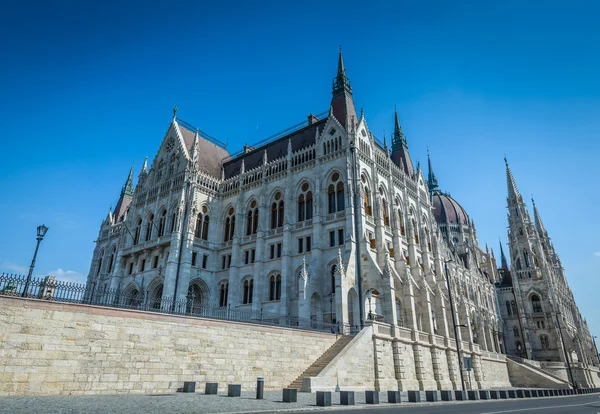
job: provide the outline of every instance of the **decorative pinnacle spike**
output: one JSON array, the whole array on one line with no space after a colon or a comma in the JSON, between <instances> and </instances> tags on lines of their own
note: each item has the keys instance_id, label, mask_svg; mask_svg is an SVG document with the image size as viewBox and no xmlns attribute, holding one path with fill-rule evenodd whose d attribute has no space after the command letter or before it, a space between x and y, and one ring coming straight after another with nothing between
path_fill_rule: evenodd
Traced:
<instances>
[{"instance_id":1,"label":"decorative pinnacle spike","mask_svg":"<svg viewBox=\"0 0 600 414\"><path fill-rule=\"evenodd\" d=\"M176 117L176 114L178 110L178 107L175 105L173 109L173 116Z\"/></svg>"}]
</instances>

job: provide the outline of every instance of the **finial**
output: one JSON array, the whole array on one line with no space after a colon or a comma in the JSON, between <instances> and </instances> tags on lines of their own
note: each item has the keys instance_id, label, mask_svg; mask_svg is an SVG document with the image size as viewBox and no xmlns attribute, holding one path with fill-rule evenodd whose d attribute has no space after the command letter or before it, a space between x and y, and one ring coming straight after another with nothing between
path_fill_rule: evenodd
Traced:
<instances>
[{"instance_id":1,"label":"finial","mask_svg":"<svg viewBox=\"0 0 600 414\"><path fill-rule=\"evenodd\" d=\"M141 173L145 173L147 172L147 168L148 158L146 155L141 172Z\"/></svg>"},{"instance_id":2,"label":"finial","mask_svg":"<svg viewBox=\"0 0 600 414\"><path fill-rule=\"evenodd\" d=\"M504 154L504 161L507 168L508 166L508 164L506 154Z\"/></svg>"},{"instance_id":3,"label":"finial","mask_svg":"<svg viewBox=\"0 0 600 414\"><path fill-rule=\"evenodd\" d=\"M534 198L532 193L531 198L533 206L534 207L535 207L535 203Z\"/></svg>"},{"instance_id":4,"label":"finial","mask_svg":"<svg viewBox=\"0 0 600 414\"><path fill-rule=\"evenodd\" d=\"M360 118L363 119L364 117L364 110L361 106L360 114Z\"/></svg>"},{"instance_id":5,"label":"finial","mask_svg":"<svg viewBox=\"0 0 600 414\"><path fill-rule=\"evenodd\" d=\"M178 112L178 107L175 105L173 109L173 117L176 118L177 110Z\"/></svg>"}]
</instances>

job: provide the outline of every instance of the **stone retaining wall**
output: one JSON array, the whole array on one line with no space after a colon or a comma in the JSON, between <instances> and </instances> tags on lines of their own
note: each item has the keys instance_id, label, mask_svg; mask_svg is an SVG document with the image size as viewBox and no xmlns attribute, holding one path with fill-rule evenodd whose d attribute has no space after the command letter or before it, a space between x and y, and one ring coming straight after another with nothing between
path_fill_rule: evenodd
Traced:
<instances>
[{"instance_id":1,"label":"stone retaining wall","mask_svg":"<svg viewBox=\"0 0 600 414\"><path fill-rule=\"evenodd\" d=\"M335 335L307 331L144 312L0 296L0 395L147 393L171 392L183 386L183 381L197 381L202 390L205 382L219 382L221 391L225 389L227 383L241 383L244 388L254 388L258 376L264 377L266 389L280 389L287 386L336 341Z\"/></svg>"}]
</instances>

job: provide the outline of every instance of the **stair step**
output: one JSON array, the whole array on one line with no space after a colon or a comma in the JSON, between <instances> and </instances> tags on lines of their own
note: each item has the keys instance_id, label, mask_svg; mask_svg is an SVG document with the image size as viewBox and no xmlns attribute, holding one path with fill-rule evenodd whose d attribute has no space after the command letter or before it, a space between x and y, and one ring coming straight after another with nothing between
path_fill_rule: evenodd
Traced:
<instances>
[{"instance_id":1,"label":"stair step","mask_svg":"<svg viewBox=\"0 0 600 414\"><path fill-rule=\"evenodd\" d=\"M310 377L318 375L351 341L353 337L342 336L328 349L318 358L294 381L289 386L289 388L301 389L304 376L305 377Z\"/></svg>"}]
</instances>

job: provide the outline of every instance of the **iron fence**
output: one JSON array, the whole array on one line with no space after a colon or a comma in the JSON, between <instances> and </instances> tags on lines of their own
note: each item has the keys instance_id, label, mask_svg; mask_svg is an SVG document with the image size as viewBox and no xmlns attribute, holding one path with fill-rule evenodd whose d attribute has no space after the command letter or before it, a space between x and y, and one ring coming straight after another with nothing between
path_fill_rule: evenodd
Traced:
<instances>
[{"instance_id":1,"label":"iron fence","mask_svg":"<svg viewBox=\"0 0 600 414\"><path fill-rule=\"evenodd\" d=\"M259 310L249 309L245 306L239 307L229 305L223 306L202 302L192 295L178 299L167 297L153 298L149 291L141 292L134 290L109 289L97 288L94 282L91 285L60 281L51 277L41 278L32 278L27 284L27 279L21 275L0 274L0 295L40 299L49 301L109 307L213 319L302 329L348 335L355 335L359 330L359 326L337 323L330 323L319 320L315 317L307 318L302 318L292 315L282 315Z\"/></svg>"}]
</instances>

